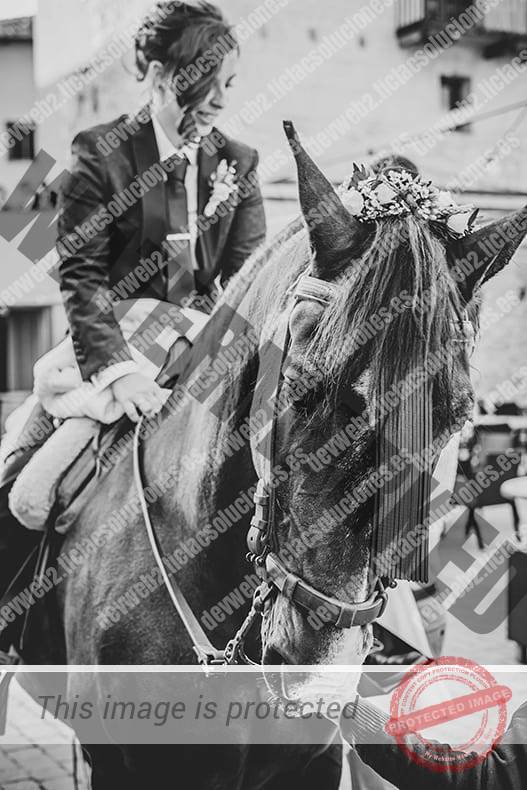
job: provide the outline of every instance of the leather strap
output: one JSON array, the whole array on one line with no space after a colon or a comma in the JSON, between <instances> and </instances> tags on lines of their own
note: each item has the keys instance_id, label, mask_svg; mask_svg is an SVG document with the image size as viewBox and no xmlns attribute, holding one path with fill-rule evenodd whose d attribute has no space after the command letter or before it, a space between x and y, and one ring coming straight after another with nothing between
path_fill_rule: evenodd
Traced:
<instances>
[{"instance_id":1,"label":"leather strap","mask_svg":"<svg viewBox=\"0 0 527 790\"><path fill-rule=\"evenodd\" d=\"M379 578L373 594L365 602L349 604L320 593L284 567L277 555L272 552L275 494L273 467L277 424L280 413L280 390L282 379L282 368L289 348L289 314L282 319L274 338L275 342L269 342L260 352L260 367L267 372L262 383L264 392L259 394L259 407L270 408L270 422L265 432L259 454L253 450L254 468L262 470L254 498L255 512L247 538L249 550L259 575L265 579L256 592L251 608L243 624L224 650L217 650L211 643L176 582L172 582L165 569L158 539L151 520L144 492L140 438L143 416L136 426L133 445L133 473L150 546L170 598L193 644L193 648L201 664L218 664L233 663L239 659L247 663L252 663L245 655L243 644L247 632L274 589L265 582L270 582L294 603L310 611L316 611L323 606L325 621L341 628L365 625L377 619L383 613L386 603L386 593ZM298 280L294 293L299 298L309 298L326 304L334 293L336 286L306 274ZM266 353L270 354L270 366L265 366Z\"/></svg>"},{"instance_id":2,"label":"leather strap","mask_svg":"<svg viewBox=\"0 0 527 790\"><path fill-rule=\"evenodd\" d=\"M349 604L330 597L312 587L295 574L287 570L273 550L278 548L273 528L275 524L275 487L272 479L277 426L280 415L280 391L282 379L282 368L289 349L289 315L283 317L274 334L273 343L265 345L260 351L260 369L264 371L264 380L258 380L264 391L253 407L261 410L262 404L270 413L270 422L260 449L260 457L255 460L255 467L261 470L256 492L254 496L255 512L247 537L247 545L255 563L255 569L260 578L272 583L285 596L294 603L309 611L314 611L323 606L325 621L341 628L364 625L372 622L382 614L386 605L386 593L379 579L373 594L364 602ZM302 275L295 284L293 294L296 299L310 299L326 305L335 295L337 286L310 275Z\"/></svg>"},{"instance_id":3,"label":"leather strap","mask_svg":"<svg viewBox=\"0 0 527 790\"><path fill-rule=\"evenodd\" d=\"M266 555L265 563L268 577L281 593L293 603L315 614L322 609L324 621L339 628L348 628L366 625L372 622L382 615L386 605L386 594L379 579L377 587L369 598L363 602L350 604L328 596L318 591L295 574L287 570L277 556L272 552Z\"/></svg>"},{"instance_id":4,"label":"leather strap","mask_svg":"<svg viewBox=\"0 0 527 790\"><path fill-rule=\"evenodd\" d=\"M136 426L133 443L133 468L134 478L144 521L152 552L166 588L173 604L179 615L192 642L199 661L204 664L215 663L223 663L224 652L215 648L210 641L186 600L177 582L171 580L164 565L159 542L151 521L147 503L144 494L140 437L141 429L144 418L142 416Z\"/></svg>"},{"instance_id":5,"label":"leather strap","mask_svg":"<svg viewBox=\"0 0 527 790\"><path fill-rule=\"evenodd\" d=\"M338 291L338 286L334 283L328 282L310 275L303 275L297 282L293 294L296 299L306 299L319 302L325 306L331 301Z\"/></svg>"},{"instance_id":6,"label":"leather strap","mask_svg":"<svg viewBox=\"0 0 527 790\"><path fill-rule=\"evenodd\" d=\"M278 421L280 417L280 403L281 371L286 358L289 346L289 314L282 316L272 338L260 347L260 373L251 410L251 416L265 410L267 422L262 438L257 447L251 443L253 463L260 481L256 494L261 498L255 499L256 511L247 540L250 552L252 552L251 537L257 540L259 546L263 547L263 542L272 539L272 526L275 522L275 490L273 478L273 466L275 455L275 444ZM258 508L265 506L265 511ZM255 534L259 529L260 535ZM253 553L260 554L259 550Z\"/></svg>"}]
</instances>

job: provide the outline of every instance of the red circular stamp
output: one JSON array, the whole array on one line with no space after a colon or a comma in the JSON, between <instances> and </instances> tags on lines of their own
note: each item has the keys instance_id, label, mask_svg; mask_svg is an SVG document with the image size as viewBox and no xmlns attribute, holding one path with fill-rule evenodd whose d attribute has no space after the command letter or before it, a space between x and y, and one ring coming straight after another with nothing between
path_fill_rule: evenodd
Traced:
<instances>
[{"instance_id":1,"label":"red circular stamp","mask_svg":"<svg viewBox=\"0 0 527 790\"><path fill-rule=\"evenodd\" d=\"M415 762L438 772L466 770L483 761L488 753L502 738L506 725L506 705L511 697L511 690L506 686L500 685L488 670L474 662L463 658L442 657L410 669L392 695L389 720L385 728L387 733L394 737L401 749ZM445 749L444 744L450 744L453 748Z\"/></svg>"}]
</instances>

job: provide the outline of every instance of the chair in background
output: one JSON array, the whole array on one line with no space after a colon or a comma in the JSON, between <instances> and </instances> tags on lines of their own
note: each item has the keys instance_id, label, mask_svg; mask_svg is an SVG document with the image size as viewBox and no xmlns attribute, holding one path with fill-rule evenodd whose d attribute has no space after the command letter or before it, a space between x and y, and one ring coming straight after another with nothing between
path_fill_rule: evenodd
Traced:
<instances>
[{"instance_id":1,"label":"chair in background","mask_svg":"<svg viewBox=\"0 0 527 790\"><path fill-rule=\"evenodd\" d=\"M521 539L519 532L519 515L517 507L516 500L527 500L527 476L521 476L504 481L500 490L502 496L505 500L509 501L513 510L515 523L515 530L519 539Z\"/></svg>"},{"instance_id":2,"label":"chair in background","mask_svg":"<svg viewBox=\"0 0 527 790\"><path fill-rule=\"evenodd\" d=\"M470 465L464 464L464 475L458 478L453 498L453 503L468 507L468 517L465 528L465 533L467 537L474 531L480 549L485 548L476 513L479 508L501 504L508 504L512 509L514 531L518 534L519 516L515 501L501 496L500 487L505 481L516 477L521 462L520 455L517 451L519 446L519 435L517 431L512 431L507 423L493 425L477 425L470 446ZM507 454L510 468L504 471L498 463L497 459ZM492 480L485 471L488 466L497 471L496 480ZM476 480L477 473L482 471L486 486L480 486ZM472 491L472 499L467 500L466 491ZM474 488L470 486L472 480Z\"/></svg>"}]
</instances>

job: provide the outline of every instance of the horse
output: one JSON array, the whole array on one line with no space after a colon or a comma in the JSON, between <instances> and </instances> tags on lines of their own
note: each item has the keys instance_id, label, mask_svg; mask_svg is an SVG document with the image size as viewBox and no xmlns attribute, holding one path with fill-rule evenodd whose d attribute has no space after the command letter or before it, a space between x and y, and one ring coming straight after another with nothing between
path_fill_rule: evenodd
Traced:
<instances>
[{"instance_id":1,"label":"horse","mask_svg":"<svg viewBox=\"0 0 527 790\"><path fill-rule=\"evenodd\" d=\"M322 680L315 667L362 664L371 648L371 623L381 612L385 595L370 567L375 497L356 502L344 517L328 517L349 492L358 490L376 468L374 406L379 376L389 385L406 374L406 362L445 347L449 349L432 383L433 436L447 439L471 413L472 391L465 345L450 342L457 321L480 285L506 264L525 233L525 211L508 222L517 230L489 260L479 230L451 241L412 216L362 224L349 211L301 143L291 123L284 124L296 164L302 215L263 249L257 251L227 287L197 340L163 413L143 424L139 479L138 431L133 449L129 441L74 513L60 553L65 557L81 552L82 561L57 589L64 640L62 663L73 665L184 665L208 662L245 622L250 603L218 622L212 633L214 649L198 645L176 610L168 584L160 583L131 607L118 609L135 583L153 571L159 574L144 518L150 521L163 556L176 558L178 569L168 574L192 613L207 612L239 585L248 575L246 536L249 531L249 557L267 593L260 603L261 628L243 647L263 665L310 665L311 671L297 683L286 677L287 697L301 699L316 694ZM321 746L194 745L190 746L84 745L91 761L93 790L117 786L142 787L151 780L154 766L197 788L275 789L339 786L342 754L334 727ZM403 290L410 294L410 306L361 344L352 342L360 325ZM360 412L368 415L350 443L328 464L318 452ZM316 629L309 623L308 609L327 601L338 614ZM32 640L26 640L25 661L46 662ZM458 278L453 271L475 251L478 260ZM71 675L68 694L83 693L81 674ZM425 313L415 307L424 294L430 295ZM249 505L254 497L256 517Z\"/></svg>"}]
</instances>

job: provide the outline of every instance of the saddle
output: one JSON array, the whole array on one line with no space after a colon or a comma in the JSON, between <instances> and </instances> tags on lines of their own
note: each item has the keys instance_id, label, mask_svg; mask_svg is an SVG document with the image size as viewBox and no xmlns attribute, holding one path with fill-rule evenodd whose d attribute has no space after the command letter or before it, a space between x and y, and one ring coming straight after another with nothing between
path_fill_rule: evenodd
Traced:
<instances>
[{"instance_id":1,"label":"saddle","mask_svg":"<svg viewBox=\"0 0 527 790\"><path fill-rule=\"evenodd\" d=\"M42 531L53 517L57 531L65 532L69 526L68 514L72 505L84 491L95 476L99 477L111 465L112 457L116 455L115 444L121 452L131 447L133 425L126 415L108 425L91 418L75 417L65 420L63 425L45 412L41 405L37 405L31 414L17 443L17 447L8 457L8 462L0 479L0 491L8 485L9 507L19 522L30 529ZM181 369L181 353L174 350L173 344L164 366L156 379L160 386L166 388L174 386ZM40 451L33 462L33 454ZM46 425L46 430L41 430L41 424ZM130 442L125 440L126 433Z\"/></svg>"},{"instance_id":2,"label":"saddle","mask_svg":"<svg viewBox=\"0 0 527 790\"><path fill-rule=\"evenodd\" d=\"M97 435L83 447L63 473L57 487L55 503L49 520L51 528L58 526L61 533L66 532L70 522L82 504L81 499L92 481L98 480L110 469L116 448L122 449L127 442L127 435L132 431L132 425L128 417L124 416L112 425L100 425ZM0 578L5 584L0 584L0 597L13 574L13 569L18 569L27 556L29 549L42 539L42 532L35 533L19 524L9 509L8 502L9 493L17 477L44 443L53 434L53 427L50 421L50 428L40 438L32 443L20 441L18 449L12 453L2 472L0 479ZM31 417L42 417L43 410L41 409Z\"/></svg>"},{"instance_id":3,"label":"saddle","mask_svg":"<svg viewBox=\"0 0 527 790\"><path fill-rule=\"evenodd\" d=\"M124 414L119 420L109 425L101 424L97 436L85 446L66 471L58 485L56 504L57 531L66 533L70 521L82 506L82 502L78 501L92 481L99 481L111 468L116 458L131 447L134 428L134 423ZM181 372L181 363L178 357L175 364L170 352L165 364L156 380L163 387L173 389Z\"/></svg>"},{"instance_id":4,"label":"saddle","mask_svg":"<svg viewBox=\"0 0 527 790\"><path fill-rule=\"evenodd\" d=\"M33 599L30 606L25 607L25 601L35 597L28 594L34 581L46 573L47 568L55 564L63 543L63 534L74 520L90 494L92 487L109 471L115 448L127 445L132 422L126 417L111 425L101 425L96 439L85 446L64 473L58 487L56 499L45 532L30 530L20 524L8 509L9 492L18 475L51 433L31 445L20 446L6 466L0 482L0 609L6 606L17 615L8 626L0 630L0 663L12 663L9 647L13 644L26 663L41 663L42 649L48 656L48 663L62 663L65 654L62 625L59 619L55 587L40 598ZM0 671L0 735L2 731L2 716L5 712L4 697L7 692L5 686L10 676L3 676Z\"/></svg>"},{"instance_id":5,"label":"saddle","mask_svg":"<svg viewBox=\"0 0 527 790\"><path fill-rule=\"evenodd\" d=\"M56 530L62 534L67 531L69 523L82 505L81 499L92 482L99 481L111 468L115 454L130 444L133 429L133 425L126 415L115 423L108 425L101 424L97 435L82 449L77 457L66 470L58 485L55 507Z\"/></svg>"}]
</instances>

